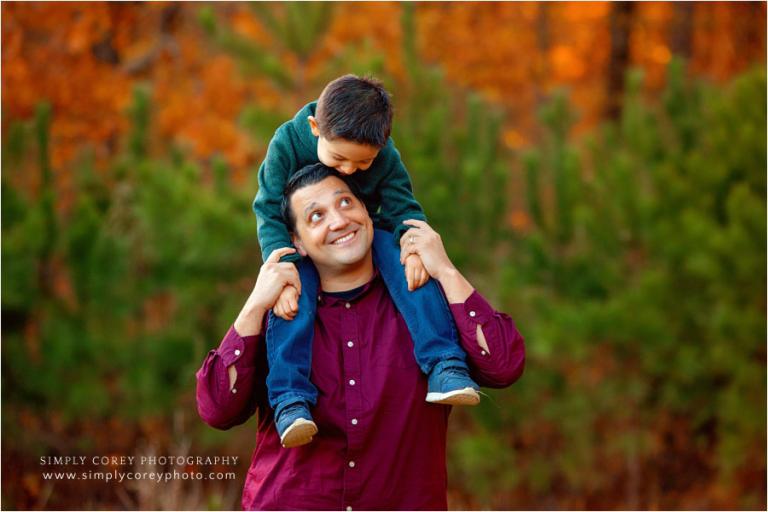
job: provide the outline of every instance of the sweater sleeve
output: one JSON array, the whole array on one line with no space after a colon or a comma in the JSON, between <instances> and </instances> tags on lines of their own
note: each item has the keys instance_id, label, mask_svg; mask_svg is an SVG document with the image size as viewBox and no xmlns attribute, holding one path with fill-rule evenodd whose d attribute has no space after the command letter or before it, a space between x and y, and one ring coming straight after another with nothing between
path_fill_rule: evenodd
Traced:
<instances>
[{"instance_id":1,"label":"sweater sleeve","mask_svg":"<svg viewBox=\"0 0 768 512\"><path fill-rule=\"evenodd\" d=\"M408 173L403 164L398 151L391 140L385 150L392 153L387 156L388 168L384 178L381 182L380 189L381 204L380 217L385 224L391 225L394 235L394 242L398 245L402 235L411 227L401 223L405 220L414 219L426 221L426 216L421 206L416 200L413 194L411 181Z\"/></svg>"},{"instance_id":2,"label":"sweater sleeve","mask_svg":"<svg viewBox=\"0 0 768 512\"><path fill-rule=\"evenodd\" d=\"M257 219L258 238L262 253L262 258L265 262L271 252L280 248L293 246L289 232L283 221L281 213L281 205L284 189L291 171L297 168L297 159L291 145L289 133L289 126L284 125L278 129L269 145L266 157L258 172L258 184L259 188L253 203L253 209ZM297 261L301 258L297 253L282 257L282 261Z\"/></svg>"}]
</instances>

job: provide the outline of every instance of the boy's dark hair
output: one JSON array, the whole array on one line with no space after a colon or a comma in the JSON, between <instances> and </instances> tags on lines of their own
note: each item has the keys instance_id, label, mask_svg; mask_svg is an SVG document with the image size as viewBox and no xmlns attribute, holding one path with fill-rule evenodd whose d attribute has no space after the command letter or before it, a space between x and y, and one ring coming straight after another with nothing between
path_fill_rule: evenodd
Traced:
<instances>
[{"instance_id":1,"label":"boy's dark hair","mask_svg":"<svg viewBox=\"0 0 768 512\"><path fill-rule=\"evenodd\" d=\"M359 77L349 74L333 80L323 90L317 103L315 118L321 135L328 140L343 139L380 148L385 145L391 132L393 109L389 95L380 82L370 77Z\"/></svg>"},{"instance_id":2,"label":"boy's dark hair","mask_svg":"<svg viewBox=\"0 0 768 512\"><path fill-rule=\"evenodd\" d=\"M284 189L281 205L281 213L283 221L291 234L295 231L296 222L296 218L291 206L291 199L293 194L297 191L305 187L318 183L331 176L336 177L345 182L348 186L353 194L359 199L359 195L357 187L346 178L346 176L340 173L334 168L328 167L321 163L316 163L305 166L290 177Z\"/></svg>"}]
</instances>

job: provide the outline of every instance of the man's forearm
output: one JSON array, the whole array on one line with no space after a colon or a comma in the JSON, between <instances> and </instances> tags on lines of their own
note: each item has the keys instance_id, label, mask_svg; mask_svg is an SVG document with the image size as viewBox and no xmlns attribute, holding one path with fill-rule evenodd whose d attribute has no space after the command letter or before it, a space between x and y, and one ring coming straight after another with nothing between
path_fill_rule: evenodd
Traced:
<instances>
[{"instance_id":1,"label":"man's forearm","mask_svg":"<svg viewBox=\"0 0 768 512\"><path fill-rule=\"evenodd\" d=\"M450 267L439 273L437 279L444 291L447 300L449 304L464 303L474 290L472 286L460 272L454 267Z\"/></svg>"},{"instance_id":2,"label":"man's forearm","mask_svg":"<svg viewBox=\"0 0 768 512\"><path fill-rule=\"evenodd\" d=\"M253 336L261 334L263 320L266 312L263 308L246 304L241 311L234 323L234 328L241 337Z\"/></svg>"}]
</instances>

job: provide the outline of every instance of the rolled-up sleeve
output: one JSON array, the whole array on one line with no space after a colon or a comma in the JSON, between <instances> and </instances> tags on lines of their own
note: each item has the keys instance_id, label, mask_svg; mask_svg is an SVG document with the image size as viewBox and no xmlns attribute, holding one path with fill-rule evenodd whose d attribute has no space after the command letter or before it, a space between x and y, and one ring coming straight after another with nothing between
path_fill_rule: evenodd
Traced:
<instances>
[{"instance_id":1,"label":"rolled-up sleeve","mask_svg":"<svg viewBox=\"0 0 768 512\"><path fill-rule=\"evenodd\" d=\"M262 336L253 336L241 337L232 326L222 340L218 348L210 350L197 374L196 397L198 413L205 423L215 428L225 430L245 422L253 415L256 410L261 389L264 385L263 375L257 375L257 357L264 344ZM237 375L234 385L230 388L228 369L229 365L234 365Z\"/></svg>"},{"instance_id":2,"label":"rolled-up sleeve","mask_svg":"<svg viewBox=\"0 0 768 512\"><path fill-rule=\"evenodd\" d=\"M512 319L506 314L497 311L475 290L464 303L450 304L450 308L458 329L462 346L467 353L468 361L472 375L481 386L499 388L511 385L522 375L525 362L524 340ZM487 350L478 343L477 326L480 325L488 347Z\"/></svg>"}]
</instances>

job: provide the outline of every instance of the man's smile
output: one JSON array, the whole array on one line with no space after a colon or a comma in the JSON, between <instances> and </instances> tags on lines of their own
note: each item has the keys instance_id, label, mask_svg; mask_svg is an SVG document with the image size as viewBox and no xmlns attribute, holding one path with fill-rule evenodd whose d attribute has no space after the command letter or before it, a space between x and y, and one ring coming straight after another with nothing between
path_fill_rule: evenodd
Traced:
<instances>
[{"instance_id":1,"label":"man's smile","mask_svg":"<svg viewBox=\"0 0 768 512\"><path fill-rule=\"evenodd\" d=\"M350 242L357 237L358 229L355 230L337 238L330 243L333 245L343 245Z\"/></svg>"}]
</instances>

